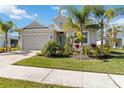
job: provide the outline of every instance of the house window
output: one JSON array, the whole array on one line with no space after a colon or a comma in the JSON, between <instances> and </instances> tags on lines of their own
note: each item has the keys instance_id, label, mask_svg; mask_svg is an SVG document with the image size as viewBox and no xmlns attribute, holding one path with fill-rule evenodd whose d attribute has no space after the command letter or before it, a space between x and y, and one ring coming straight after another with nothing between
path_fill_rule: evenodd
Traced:
<instances>
[{"instance_id":1,"label":"house window","mask_svg":"<svg viewBox=\"0 0 124 93\"><path fill-rule=\"evenodd\" d=\"M82 32L82 33L85 37L83 41L84 44L87 44L88 42L88 32Z\"/></svg>"}]
</instances>

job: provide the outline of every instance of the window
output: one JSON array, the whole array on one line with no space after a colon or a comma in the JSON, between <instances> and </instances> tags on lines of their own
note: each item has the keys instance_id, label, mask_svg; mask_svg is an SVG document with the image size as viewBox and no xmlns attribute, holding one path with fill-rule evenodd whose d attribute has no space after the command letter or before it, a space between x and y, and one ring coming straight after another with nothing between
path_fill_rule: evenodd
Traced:
<instances>
[{"instance_id":1,"label":"window","mask_svg":"<svg viewBox=\"0 0 124 93\"><path fill-rule=\"evenodd\" d=\"M85 44L89 43L88 42L88 32L83 32L81 33L85 36L85 40L84 38L83 42Z\"/></svg>"}]
</instances>

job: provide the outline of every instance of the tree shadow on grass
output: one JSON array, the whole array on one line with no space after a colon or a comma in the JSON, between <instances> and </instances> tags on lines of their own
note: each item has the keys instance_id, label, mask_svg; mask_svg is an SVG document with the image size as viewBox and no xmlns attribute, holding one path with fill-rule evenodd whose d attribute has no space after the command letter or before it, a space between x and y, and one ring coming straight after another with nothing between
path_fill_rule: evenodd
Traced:
<instances>
[{"instance_id":1,"label":"tree shadow on grass","mask_svg":"<svg viewBox=\"0 0 124 93\"><path fill-rule=\"evenodd\" d=\"M112 51L111 54L112 58L123 59L124 59L124 53L115 51Z\"/></svg>"},{"instance_id":2,"label":"tree shadow on grass","mask_svg":"<svg viewBox=\"0 0 124 93\"><path fill-rule=\"evenodd\" d=\"M124 54L123 52L113 51L111 51L111 54Z\"/></svg>"}]
</instances>

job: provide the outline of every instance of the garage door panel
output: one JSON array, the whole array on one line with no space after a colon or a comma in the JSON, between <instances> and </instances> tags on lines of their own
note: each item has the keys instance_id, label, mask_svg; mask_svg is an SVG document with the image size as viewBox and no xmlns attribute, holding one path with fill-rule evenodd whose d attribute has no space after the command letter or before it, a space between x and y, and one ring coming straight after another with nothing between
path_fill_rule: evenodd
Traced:
<instances>
[{"instance_id":1,"label":"garage door panel","mask_svg":"<svg viewBox=\"0 0 124 93\"><path fill-rule=\"evenodd\" d=\"M22 48L25 50L30 50L41 49L49 40L49 34L45 35L26 35L22 36Z\"/></svg>"}]
</instances>

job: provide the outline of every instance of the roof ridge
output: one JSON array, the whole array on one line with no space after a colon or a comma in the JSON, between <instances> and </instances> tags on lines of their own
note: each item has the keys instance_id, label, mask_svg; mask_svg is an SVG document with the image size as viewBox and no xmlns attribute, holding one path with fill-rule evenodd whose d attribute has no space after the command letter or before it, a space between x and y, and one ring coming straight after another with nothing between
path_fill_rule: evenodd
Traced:
<instances>
[{"instance_id":1,"label":"roof ridge","mask_svg":"<svg viewBox=\"0 0 124 93\"><path fill-rule=\"evenodd\" d=\"M40 22L34 21L32 22L28 25L23 28L26 29L38 29L49 28L49 27L39 23Z\"/></svg>"}]
</instances>

